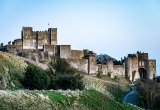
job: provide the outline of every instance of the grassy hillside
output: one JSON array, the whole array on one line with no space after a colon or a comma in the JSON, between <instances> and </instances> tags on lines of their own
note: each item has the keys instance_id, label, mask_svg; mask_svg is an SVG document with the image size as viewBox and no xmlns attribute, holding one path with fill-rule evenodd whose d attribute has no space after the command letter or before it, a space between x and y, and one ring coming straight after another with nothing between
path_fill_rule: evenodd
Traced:
<instances>
[{"instance_id":1,"label":"grassy hillside","mask_svg":"<svg viewBox=\"0 0 160 110\"><path fill-rule=\"evenodd\" d=\"M0 52L0 78L2 83L0 85L0 89L5 89L13 87L22 87L20 83L19 82L20 78L23 77L23 73L25 72L25 69L27 65L24 61L25 60L22 60L16 57L9 54Z\"/></svg>"},{"instance_id":2,"label":"grassy hillside","mask_svg":"<svg viewBox=\"0 0 160 110\"><path fill-rule=\"evenodd\" d=\"M1 81L0 85L0 89L10 89L23 88L23 87L20 82L20 80L24 77L24 73L27 66L30 64L36 65L44 69L48 68L47 67L47 65L39 63L36 62L28 59L16 56L13 55L8 53L2 52L0 52L0 81Z\"/></svg>"},{"instance_id":3,"label":"grassy hillside","mask_svg":"<svg viewBox=\"0 0 160 110\"><path fill-rule=\"evenodd\" d=\"M114 100L109 98L105 95L99 92L94 90L76 91L2 91L1 89L0 94L0 110L137 110L139 109L132 106L119 103Z\"/></svg>"},{"instance_id":4,"label":"grassy hillside","mask_svg":"<svg viewBox=\"0 0 160 110\"><path fill-rule=\"evenodd\" d=\"M96 90L108 96L109 97L113 98L117 101L121 102L122 100L123 95L128 91L129 91L129 86L126 84L122 84L118 82L112 81L111 78L108 82L108 80L104 80L94 77L85 75L83 81L84 79L85 87L88 90L92 89L90 90Z\"/></svg>"},{"instance_id":5,"label":"grassy hillside","mask_svg":"<svg viewBox=\"0 0 160 110\"><path fill-rule=\"evenodd\" d=\"M40 91L34 90L36 91L22 90L14 90L17 89L23 89L23 87L20 82L21 81L20 79L24 77L24 73L26 68L29 64L32 64L37 65L42 68L46 70L47 66L24 58L18 57L15 56L8 53L6 53L0 52L0 89L6 89L4 90L0 90L0 110L134 110L138 109L130 105L122 104L121 101L123 94L129 90L128 85L127 87L128 82L124 83L119 83L123 81L115 79L105 78L100 79L92 76L85 75L83 79L85 86L85 90L83 91L65 91L57 90L59 91L47 90ZM5 90L8 89L10 90Z\"/></svg>"}]
</instances>

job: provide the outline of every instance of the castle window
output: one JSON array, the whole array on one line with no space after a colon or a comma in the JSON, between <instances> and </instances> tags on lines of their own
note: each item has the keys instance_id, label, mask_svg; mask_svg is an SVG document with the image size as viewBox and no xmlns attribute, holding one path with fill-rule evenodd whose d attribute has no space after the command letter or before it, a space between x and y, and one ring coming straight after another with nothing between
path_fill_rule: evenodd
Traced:
<instances>
[{"instance_id":1,"label":"castle window","mask_svg":"<svg viewBox=\"0 0 160 110\"><path fill-rule=\"evenodd\" d=\"M139 66L141 66L141 62L139 62Z\"/></svg>"},{"instance_id":2,"label":"castle window","mask_svg":"<svg viewBox=\"0 0 160 110\"><path fill-rule=\"evenodd\" d=\"M144 62L142 62L142 66L144 66Z\"/></svg>"}]
</instances>

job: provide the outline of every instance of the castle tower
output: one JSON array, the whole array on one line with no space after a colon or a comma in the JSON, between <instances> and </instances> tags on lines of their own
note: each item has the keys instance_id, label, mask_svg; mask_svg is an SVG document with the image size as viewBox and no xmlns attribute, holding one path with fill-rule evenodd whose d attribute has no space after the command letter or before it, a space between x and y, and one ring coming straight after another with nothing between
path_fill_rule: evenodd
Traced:
<instances>
[{"instance_id":1,"label":"castle tower","mask_svg":"<svg viewBox=\"0 0 160 110\"><path fill-rule=\"evenodd\" d=\"M125 66L126 70L125 68L126 72L126 76L130 81L134 81L139 78L140 78L139 74L138 73L138 55L136 54L129 54L127 58L126 57L125 61L126 59L125 64L126 62Z\"/></svg>"},{"instance_id":2,"label":"castle tower","mask_svg":"<svg viewBox=\"0 0 160 110\"><path fill-rule=\"evenodd\" d=\"M36 34L33 34L32 27L23 27L22 30L22 45L23 43L22 48L25 49L36 49L37 47L37 41Z\"/></svg>"},{"instance_id":3,"label":"castle tower","mask_svg":"<svg viewBox=\"0 0 160 110\"><path fill-rule=\"evenodd\" d=\"M148 53L145 53L137 52L137 54L129 54L127 58L125 58L125 64L126 76L129 80L134 81L137 79L142 78L152 79L155 78L156 74L156 60L150 60L148 57Z\"/></svg>"},{"instance_id":4,"label":"castle tower","mask_svg":"<svg viewBox=\"0 0 160 110\"><path fill-rule=\"evenodd\" d=\"M53 45L57 45L57 28L50 28L48 29L50 36L50 44Z\"/></svg>"},{"instance_id":5,"label":"castle tower","mask_svg":"<svg viewBox=\"0 0 160 110\"><path fill-rule=\"evenodd\" d=\"M139 52L137 52L138 56L138 71L141 79L142 78L148 78L149 77L148 70L148 53L144 53L143 51L143 53Z\"/></svg>"},{"instance_id":6,"label":"castle tower","mask_svg":"<svg viewBox=\"0 0 160 110\"><path fill-rule=\"evenodd\" d=\"M93 74L94 75L96 71L96 59L95 55L89 54L88 57L88 74L92 75Z\"/></svg>"},{"instance_id":7,"label":"castle tower","mask_svg":"<svg viewBox=\"0 0 160 110\"><path fill-rule=\"evenodd\" d=\"M115 77L113 76L114 72L113 74L114 66L113 68L114 65L112 60L108 60L110 61L107 61L107 66L108 74L111 78Z\"/></svg>"},{"instance_id":8,"label":"castle tower","mask_svg":"<svg viewBox=\"0 0 160 110\"><path fill-rule=\"evenodd\" d=\"M149 60L148 63L148 78L151 79L152 79L156 77L156 60Z\"/></svg>"},{"instance_id":9,"label":"castle tower","mask_svg":"<svg viewBox=\"0 0 160 110\"><path fill-rule=\"evenodd\" d=\"M36 32L37 36L37 40L38 46L37 44L38 48L39 49L43 49L44 41L44 32L38 31Z\"/></svg>"}]
</instances>

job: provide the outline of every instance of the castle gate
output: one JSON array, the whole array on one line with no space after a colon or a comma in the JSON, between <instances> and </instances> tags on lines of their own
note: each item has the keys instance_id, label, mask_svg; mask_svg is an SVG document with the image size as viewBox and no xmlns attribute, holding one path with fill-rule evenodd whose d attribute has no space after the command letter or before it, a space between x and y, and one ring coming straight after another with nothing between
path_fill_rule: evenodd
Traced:
<instances>
[{"instance_id":1,"label":"castle gate","mask_svg":"<svg viewBox=\"0 0 160 110\"><path fill-rule=\"evenodd\" d=\"M139 68L139 72L140 78L147 78L147 71L143 68Z\"/></svg>"}]
</instances>

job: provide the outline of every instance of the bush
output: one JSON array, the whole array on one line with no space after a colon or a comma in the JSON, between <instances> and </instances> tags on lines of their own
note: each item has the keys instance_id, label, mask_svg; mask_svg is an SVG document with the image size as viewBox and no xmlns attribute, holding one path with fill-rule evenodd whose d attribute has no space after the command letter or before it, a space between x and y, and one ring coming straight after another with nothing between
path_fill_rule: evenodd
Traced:
<instances>
[{"instance_id":1,"label":"bush","mask_svg":"<svg viewBox=\"0 0 160 110\"><path fill-rule=\"evenodd\" d=\"M69 89L73 90L78 89L83 90L84 88L84 86L82 80L81 81L82 76L78 75L57 75L56 78L56 84L58 88L56 89L63 89L64 90Z\"/></svg>"},{"instance_id":2,"label":"bush","mask_svg":"<svg viewBox=\"0 0 160 110\"><path fill-rule=\"evenodd\" d=\"M56 83L57 79L56 81L56 77L50 74L49 73L50 82L48 88L48 89L52 89L57 90L58 88L57 84Z\"/></svg>"},{"instance_id":3,"label":"bush","mask_svg":"<svg viewBox=\"0 0 160 110\"><path fill-rule=\"evenodd\" d=\"M70 89L72 90L79 89L81 90L84 89L84 85L82 80L83 76L80 76L82 75L76 73L76 69L75 69L68 64L65 60L58 58L56 59L55 60L55 61L50 62L49 65L51 78L50 89L65 89L63 90Z\"/></svg>"},{"instance_id":4,"label":"bush","mask_svg":"<svg viewBox=\"0 0 160 110\"><path fill-rule=\"evenodd\" d=\"M22 82L25 88L30 89L39 89L37 90L43 89L47 89L47 88L49 84L50 80L46 72L47 71L45 71L42 69L38 67L31 65L29 65L26 69L25 76L23 82Z\"/></svg>"},{"instance_id":5,"label":"bush","mask_svg":"<svg viewBox=\"0 0 160 110\"><path fill-rule=\"evenodd\" d=\"M63 59L59 58L55 58L55 60L50 62L49 65L49 69L50 67L51 74L75 74L76 70L72 67L71 68L70 64Z\"/></svg>"}]
</instances>

